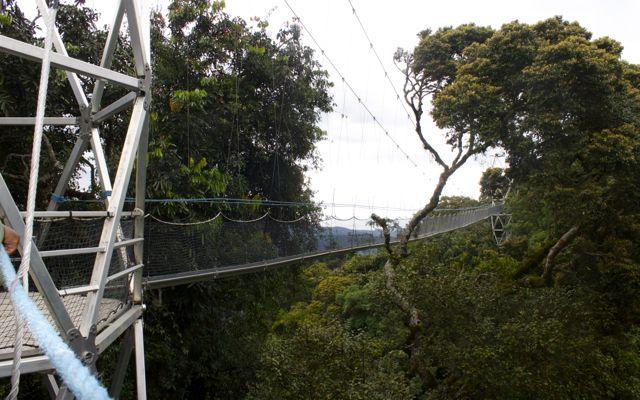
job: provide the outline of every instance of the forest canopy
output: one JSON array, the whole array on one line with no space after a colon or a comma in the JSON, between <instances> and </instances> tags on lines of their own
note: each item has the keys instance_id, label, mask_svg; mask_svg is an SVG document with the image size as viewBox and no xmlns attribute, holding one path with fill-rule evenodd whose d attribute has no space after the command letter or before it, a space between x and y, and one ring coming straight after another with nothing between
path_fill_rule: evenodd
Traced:
<instances>
[{"instance_id":1,"label":"forest canopy","mask_svg":"<svg viewBox=\"0 0 640 400\"><path fill-rule=\"evenodd\" d=\"M263 365L250 398L310 398L309 392L324 398L353 398L500 399L638 398L640 377L638 352L640 231L639 218L640 147L638 67L621 59L622 45L609 38L595 38L577 23L554 17L536 24L508 23L497 29L470 24L420 32L418 45L412 52L398 51L395 58L406 63L408 79L415 91L413 110L419 110L426 95L432 96L432 117L447 133L451 147L500 148L507 153L508 170L488 169L480 182L483 200L506 198L506 208L512 215L509 238L499 249L491 242L487 226L476 226L410 248L410 254L393 262L394 254L353 258L334 271L319 263L304 273L309 281L308 299L295 305L277 321L262 358Z\"/></svg>"},{"instance_id":2,"label":"forest canopy","mask_svg":"<svg viewBox=\"0 0 640 400\"><path fill-rule=\"evenodd\" d=\"M596 38L581 24L554 17L532 24L515 21L496 28L471 24L420 31L416 48L393 55L406 76L405 98L417 119L433 117L457 158L448 165L429 144L434 133L415 128L422 144L441 169L441 177L426 205L405 228L401 242L382 251L295 265L278 271L146 292L145 338L149 398L269 399L639 399L640 390L640 67L622 59L622 44L608 37ZM154 71L148 197L167 198L218 196L310 202L312 195L305 178L306 166L319 161L315 146L325 135L317 125L322 114L332 111L331 81L295 23L284 26L274 38L266 34L267 20L252 24L224 12L224 1L173 0L166 15L154 13L151 24ZM409 243L414 228L438 207L471 207L491 201L502 202L511 219L506 240L497 246L488 221L421 242ZM4 116L27 115L34 109L38 65L0 54L0 111ZM96 63L106 33L97 26L98 14L81 4L62 4L57 18L70 54ZM505 152L509 168L490 168L481 176L479 199L441 196L448 179L465 161L494 147ZM0 169L19 202L24 202L30 137L23 128L3 129L0 139ZM54 127L47 131L39 200L46 203L76 132ZM280 211L286 219L303 216L308 225L296 232L268 227L273 243L305 249L319 223L318 208L312 206ZM0 22L1 34L36 44L41 42L34 22L26 18L15 1L10 1ZM49 107L55 115L69 114L74 102L63 74L55 74L49 92L60 100ZM182 221L193 221L212 210L175 204L155 208L156 214ZM124 115L104 127L108 161L114 164L122 138ZM88 190L72 186L69 197L94 200L100 193L93 170ZM107 352L98 363L111 369L116 354ZM39 382L33 377L28 393L41 397ZM133 398L133 382L129 378L123 398ZM117 50L125 54L130 50L124 35ZM256 214L256 209L231 209L244 216ZM127 73L133 67L124 62L114 67ZM372 216L382 229L392 222ZM115 90L107 93L113 101L123 94Z\"/></svg>"}]
</instances>

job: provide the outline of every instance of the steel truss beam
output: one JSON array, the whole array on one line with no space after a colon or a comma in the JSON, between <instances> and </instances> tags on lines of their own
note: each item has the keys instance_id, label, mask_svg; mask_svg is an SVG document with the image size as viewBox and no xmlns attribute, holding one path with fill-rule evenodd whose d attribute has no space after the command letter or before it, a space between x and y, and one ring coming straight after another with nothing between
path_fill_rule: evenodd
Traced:
<instances>
[{"instance_id":1,"label":"steel truss beam","mask_svg":"<svg viewBox=\"0 0 640 400\"><path fill-rule=\"evenodd\" d=\"M16 126L25 125L35 125L35 117L0 117L0 125L12 125ZM78 117L44 117L44 125L60 125L65 126L74 125L78 125Z\"/></svg>"},{"instance_id":2,"label":"steel truss beam","mask_svg":"<svg viewBox=\"0 0 640 400\"><path fill-rule=\"evenodd\" d=\"M97 112L92 116L92 120L95 124L101 122L119 112L126 109L132 105L135 101L137 97L137 92L130 92L113 103Z\"/></svg>"},{"instance_id":3,"label":"steel truss beam","mask_svg":"<svg viewBox=\"0 0 640 400\"><path fill-rule=\"evenodd\" d=\"M113 55L115 50L124 14L124 5L122 1L117 1L117 9L110 27L102 57L100 66L104 68L110 68L113 59ZM92 94L92 112L99 112L105 85L105 81L98 79L95 84Z\"/></svg>"},{"instance_id":4,"label":"steel truss beam","mask_svg":"<svg viewBox=\"0 0 640 400\"><path fill-rule=\"evenodd\" d=\"M119 399L126 374L134 345L134 333L132 328L129 328L123 337L116 366L109 391L110 396L115 399Z\"/></svg>"},{"instance_id":5,"label":"steel truss beam","mask_svg":"<svg viewBox=\"0 0 640 400\"><path fill-rule=\"evenodd\" d=\"M509 230L508 226L510 223L512 218L511 214L497 214L491 216L491 220L493 236L495 241L498 246L501 246L504 241L509 238Z\"/></svg>"},{"instance_id":6,"label":"steel truss beam","mask_svg":"<svg viewBox=\"0 0 640 400\"><path fill-rule=\"evenodd\" d=\"M78 117L46 117L45 125L79 125L79 135L67 160L46 211L39 211L36 215L42 218L53 218L59 215L80 216L100 216L105 218L100 241L92 247L44 252L33 250L30 274L60 332L64 335L77 328L83 340L90 337L90 333L97 323L98 312L106 287L123 278L129 277L129 300L134 304L94 338L97 351L101 353L126 331L131 332L127 351L135 353L138 399L146 399L142 318L143 309L142 284L144 217L144 199L146 180L151 69L148 17L141 12L142 0L116 0L116 12L108 34L100 65L95 65L68 56L60 33L54 29L53 43L57 52L51 54L51 65L64 70L79 106ZM100 185L105 194L104 211L81 212L57 211L58 205L54 198L64 195L84 153L89 149L93 152ZM96 253L91 278L84 286L57 289L40 257ZM108 118L132 106L132 112L113 183L111 180L101 138L99 125ZM123 20L126 15L137 77L132 77L110 69ZM19 233L24 232L24 222L0 174L0 215ZM0 51L39 62L43 59L44 49L0 35ZM79 327L74 325L59 296L69 294L87 296ZM21 373L52 371L46 356L27 351L21 365ZM128 89L129 93L104 108L101 104L106 81ZM60 386L49 374L44 381L54 398L67 399L74 397L64 385ZM134 211L122 211L134 168L136 207ZM0 117L0 125L34 125L35 119L31 117ZM134 237L130 239L124 237L120 221L123 216L134 217ZM128 267L121 271L108 274L114 250ZM78 75L96 78L90 103ZM0 377L10 375L11 360L0 361ZM44 17L50 12L44 0L36 0L39 11ZM38 241L43 242L48 230L46 221ZM133 246L133 260L129 260L125 246ZM117 380L124 379L124 371L116 370ZM118 363L118 368L126 368L124 361Z\"/></svg>"},{"instance_id":7,"label":"steel truss beam","mask_svg":"<svg viewBox=\"0 0 640 400\"><path fill-rule=\"evenodd\" d=\"M82 87L81 81L75 73L68 71L67 70L66 75L75 97L81 109L88 107L89 103ZM65 56L69 56L57 28L54 25L54 32L53 43L57 52ZM44 0L36 0L38 10L42 16L46 18L49 14L50 11L47 6Z\"/></svg>"},{"instance_id":8,"label":"steel truss beam","mask_svg":"<svg viewBox=\"0 0 640 400\"><path fill-rule=\"evenodd\" d=\"M56 53L51 53L51 65L61 69L94 78L102 79L119 85L130 90L139 90L139 79L108 69L100 67L90 63ZM41 62L44 55L44 49L36 46L32 45L1 35L0 36L0 51L34 61Z\"/></svg>"}]
</instances>

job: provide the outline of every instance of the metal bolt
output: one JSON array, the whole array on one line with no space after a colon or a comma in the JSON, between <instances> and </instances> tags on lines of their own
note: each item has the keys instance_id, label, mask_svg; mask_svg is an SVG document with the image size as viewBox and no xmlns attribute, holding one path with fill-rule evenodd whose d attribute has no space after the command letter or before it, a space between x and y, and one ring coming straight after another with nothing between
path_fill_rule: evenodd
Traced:
<instances>
[{"instance_id":1,"label":"metal bolt","mask_svg":"<svg viewBox=\"0 0 640 400\"><path fill-rule=\"evenodd\" d=\"M93 363L94 359L94 353L88 351L84 351L82 354L82 358L81 360L84 365L89 365Z\"/></svg>"}]
</instances>

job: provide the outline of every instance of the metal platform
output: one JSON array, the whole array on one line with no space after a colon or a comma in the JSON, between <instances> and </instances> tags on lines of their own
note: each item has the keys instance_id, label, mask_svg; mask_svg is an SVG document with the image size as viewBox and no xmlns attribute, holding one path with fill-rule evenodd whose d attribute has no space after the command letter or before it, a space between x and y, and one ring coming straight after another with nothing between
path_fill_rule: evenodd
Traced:
<instances>
[{"instance_id":1,"label":"metal platform","mask_svg":"<svg viewBox=\"0 0 640 400\"><path fill-rule=\"evenodd\" d=\"M2 292L0 295L0 321L2 321L0 328L0 360L11 359L13 351L15 336L15 317L13 308L7 292ZM116 299L103 298L99 307L97 326L98 333L102 331L111 323L127 310L130 306ZM63 303L68 311L74 324L79 325L82 316L82 312L86 304L86 296L78 295L68 295L62 297ZM30 292L29 296L50 323L55 326L53 319L49 313L44 300L41 294L37 292ZM39 353L37 343L30 332L26 332L23 342L23 346L25 346L24 353L34 354Z\"/></svg>"},{"instance_id":2,"label":"metal platform","mask_svg":"<svg viewBox=\"0 0 640 400\"><path fill-rule=\"evenodd\" d=\"M95 340L97 352L99 355L111 345L133 325L137 329L141 329L142 325L139 322L143 312L143 306L133 304L124 306L111 315L108 310L106 313L109 318L100 324L100 330ZM22 374L39 372L50 374L54 372L47 356L43 355L38 347L28 347L24 347L22 362L20 369ZM12 370L12 348L8 348L0 351L0 377L10 377ZM123 341L123 346L131 350L132 344L133 334L127 334ZM123 378L121 370L116 370L116 376L119 379ZM118 305L123 304L116 300L111 299L113 305Z\"/></svg>"}]
</instances>

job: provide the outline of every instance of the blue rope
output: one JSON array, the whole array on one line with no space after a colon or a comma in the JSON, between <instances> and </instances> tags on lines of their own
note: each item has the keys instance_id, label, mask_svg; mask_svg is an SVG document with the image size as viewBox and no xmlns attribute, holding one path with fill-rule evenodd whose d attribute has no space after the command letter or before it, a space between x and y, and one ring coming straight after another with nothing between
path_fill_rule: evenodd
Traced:
<instances>
[{"instance_id":1,"label":"blue rope","mask_svg":"<svg viewBox=\"0 0 640 400\"><path fill-rule=\"evenodd\" d=\"M51 200L56 203L58 203L68 201L68 198L64 197L65 196L60 196L56 194L52 194L51 196Z\"/></svg>"},{"instance_id":2,"label":"blue rope","mask_svg":"<svg viewBox=\"0 0 640 400\"><path fill-rule=\"evenodd\" d=\"M64 342L27 295L19 282L15 289L11 294L11 299L16 309L26 320L30 330L37 340L40 347L49 358L53 366L67 386L79 400L106 400L110 398L106 390L91 373L89 369L80 362L74 353ZM3 246L0 243L0 270L5 288L9 289L11 282L17 277L12 264Z\"/></svg>"}]
</instances>

